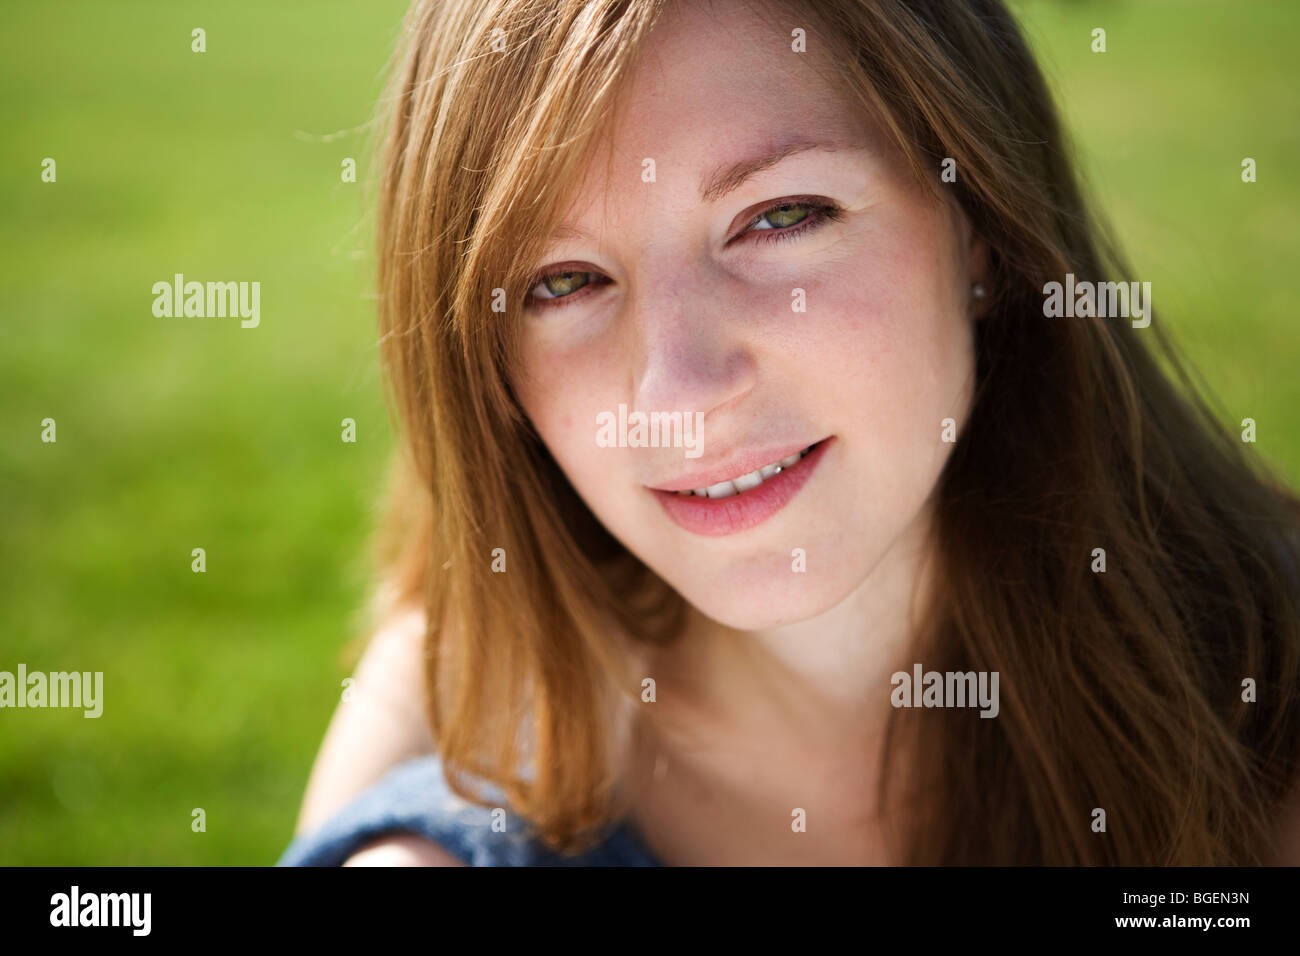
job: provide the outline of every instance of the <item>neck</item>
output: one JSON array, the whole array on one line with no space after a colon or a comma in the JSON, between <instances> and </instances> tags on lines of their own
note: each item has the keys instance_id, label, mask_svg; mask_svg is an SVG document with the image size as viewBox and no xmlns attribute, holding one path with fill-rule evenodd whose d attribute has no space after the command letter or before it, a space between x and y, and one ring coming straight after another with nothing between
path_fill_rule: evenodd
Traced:
<instances>
[{"instance_id":1,"label":"neck","mask_svg":"<svg viewBox=\"0 0 1300 956\"><path fill-rule=\"evenodd\" d=\"M891 862L886 831L895 823L877 802L881 748L890 711L891 674L911 670L918 623L931 595L929 523L922 518L906 530L857 589L828 611L798 623L745 632L727 628L692 610L685 632L669 646L650 652L644 673L656 680L656 703L638 705L639 725L634 749L636 822L661 857L680 862L736 861ZM797 806L818 814L819 829L792 840L788 814ZM889 805L899 799L892 773Z\"/></svg>"}]
</instances>

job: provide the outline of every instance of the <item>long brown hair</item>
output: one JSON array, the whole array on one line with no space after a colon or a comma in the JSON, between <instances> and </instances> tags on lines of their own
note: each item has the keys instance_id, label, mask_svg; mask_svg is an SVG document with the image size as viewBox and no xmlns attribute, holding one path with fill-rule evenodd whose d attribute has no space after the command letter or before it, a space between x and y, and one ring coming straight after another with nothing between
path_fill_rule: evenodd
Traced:
<instances>
[{"instance_id":1,"label":"long brown hair","mask_svg":"<svg viewBox=\"0 0 1300 956\"><path fill-rule=\"evenodd\" d=\"M1037 66L1001 0L827 0L782 7L823 44L821 58L886 129L931 190L950 189L990 251L989 313L976 325L977 383L972 410L935 491L940 590L916 645L928 668L1001 672L1001 719L981 720L943 709L908 722L927 792L902 835L901 857L916 863L1266 863L1285 796L1296 776L1300 718L1297 506L1207 409L1156 320L1144 330L1114 319L1044 318L1044 283L1133 278L1079 193L1068 144ZM388 608L425 607L429 719L453 789L475 799L478 781L492 782L554 847L578 850L615 814L614 709L640 689L627 664L630 642L669 642L679 634L685 605L677 594L609 535L574 492L521 411L510 386L516 346L512 321L529 285L529 269L600 135L620 109L618 96L666 0L416 0L385 104L391 110L378 190L378 279L383 353L402 440L394 474L385 568ZM941 159L956 159L957 183L937 183ZM1106 832L1093 832L1094 808L1106 810ZM1091 570L1097 547L1108 556L1105 574ZM1258 702L1242 700L1247 677L1258 687Z\"/></svg>"}]
</instances>

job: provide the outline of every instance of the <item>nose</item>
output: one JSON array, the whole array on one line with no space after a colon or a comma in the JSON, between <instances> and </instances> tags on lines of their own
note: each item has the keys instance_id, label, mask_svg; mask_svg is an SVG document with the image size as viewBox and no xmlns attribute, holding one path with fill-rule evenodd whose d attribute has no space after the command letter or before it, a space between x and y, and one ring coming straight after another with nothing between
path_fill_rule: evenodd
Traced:
<instances>
[{"instance_id":1,"label":"nose","mask_svg":"<svg viewBox=\"0 0 1300 956\"><path fill-rule=\"evenodd\" d=\"M641 292L632 303L635 315L630 325L636 338L634 347L633 384L634 407L646 411L699 413L707 414L734 404L753 388L756 377L756 360L743 330L748 326L733 311L738 305L727 297L724 281L704 268L688 271L678 268Z\"/></svg>"}]
</instances>

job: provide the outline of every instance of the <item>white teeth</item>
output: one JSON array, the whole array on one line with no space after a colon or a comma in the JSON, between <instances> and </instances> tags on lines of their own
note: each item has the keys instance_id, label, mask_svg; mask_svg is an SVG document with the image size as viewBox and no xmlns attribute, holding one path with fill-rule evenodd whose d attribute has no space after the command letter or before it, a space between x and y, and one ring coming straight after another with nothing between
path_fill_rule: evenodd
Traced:
<instances>
[{"instance_id":1,"label":"white teeth","mask_svg":"<svg viewBox=\"0 0 1300 956\"><path fill-rule=\"evenodd\" d=\"M734 484L730 481L724 481L707 487L707 493L708 497L713 498L723 498L736 494L737 490Z\"/></svg>"},{"instance_id":2,"label":"white teeth","mask_svg":"<svg viewBox=\"0 0 1300 956\"><path fill-rule=\"evenodd\" d=\"M763 466L759 469L734 479L717 483L704 488L679 491L678 495L717 498L728 497L755 488L764 481L780 473L793 465L810 452L814 446L810 446L800 452L773 463Z\"/></svg>"}]
</instances>

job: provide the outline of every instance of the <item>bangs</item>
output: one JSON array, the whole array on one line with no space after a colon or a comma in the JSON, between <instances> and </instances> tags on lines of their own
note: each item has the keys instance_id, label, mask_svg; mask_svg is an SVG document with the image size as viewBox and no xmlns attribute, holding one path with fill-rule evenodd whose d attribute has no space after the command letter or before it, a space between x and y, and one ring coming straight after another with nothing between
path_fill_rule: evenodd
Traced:
<instances>
[{"instance_id":1,"label":"bangs","mask_svg":"<svg viewBox=\"0 0 1300 956\"><path fill-rule=\"evenodd\" d=\"M456 65L468 75L452 78L451 87L474 91L470 98L453 97L447 108L464 116L483 117L482 128L505 130L502 136L480 143L480 154L464 160L479 183L465 182L465 189L483 197L472 217L450 304L462 345L470 355L490 351L503 374L513 365L519 314L539 258L557 223L579 191L581 174L609 143L601 136L617 123L621 97L642 44L662 9L661 0L602 0L598 2L564 4L556 14L537 21L531 31L519 39L497 36L504 49Z\"/></svg>"}]
</instances>

